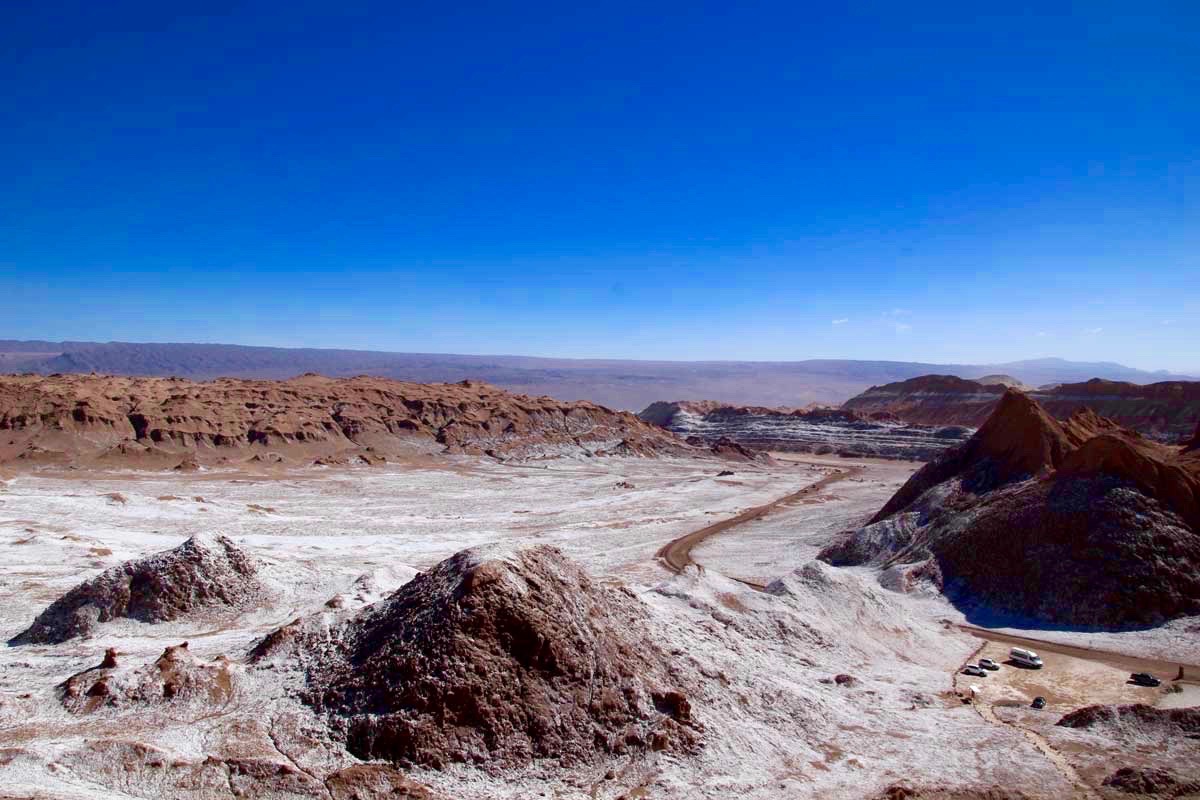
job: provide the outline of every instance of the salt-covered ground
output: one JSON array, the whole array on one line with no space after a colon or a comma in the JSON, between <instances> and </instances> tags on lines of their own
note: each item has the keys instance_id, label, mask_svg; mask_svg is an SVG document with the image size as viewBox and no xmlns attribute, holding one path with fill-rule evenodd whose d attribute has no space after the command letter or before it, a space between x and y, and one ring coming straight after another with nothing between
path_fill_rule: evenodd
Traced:
<instances>
[{"instance_id":1,"label":"salt-covered ground","mask_svg":"<svg viewBox=\"0 0 1200 800\"><path fill-rule=\"evenodd\" d=\"M704 728L704 747L695 755L656 753L569 771L548 765L500 776L461 765L412 775L454 798L779 797L872 798L897 781L937 787L1021 786L1031 797L1073 797L1070 779L1014 727L988 721L953 694L955 672L981 643L947 624L954 612L939 596L904 596L881 589L870 570L839 570L807 562L829 536L876 510L915 466L892 462L788 461L765 467L701 460L593 459L518 466L460 457L435 465L333 470L307 469L274 476L214 471L191 474L38 474L14 476L0 486L0 636L7 641L71 586L127 559L174 547L194 533L224 533L266 563L272 601L240 616L150 625L127 621L108 624L95 638L51 646L0 647L0 797L111 798L228 797L234 783L181 791L162 766L254 755L300 775L319 774L354 760L322 744L297 749L277 732L301 730L305 712L277 681L239 666L250 646L268 632L342 594L349 609L380 598L423 570L464 547L502 540L556 545L604 581L624 581L647 606L660 641ZM222 708L142 715L115 712L73 717L58 703L56 686L115 646L127 663L143 663L184 639L199 658L230 657L235 663L236 699ZM778 509L766 518L712 538L692 553L704 568L673 576L653 558L660 546L677 537L795 491L852 462L866 468L860 477L833 484L819 502ZM766 583L782 577L765 592L756 591L721 574ZM249 796L296 797L309 795L253 792Z\"/></svg>"},{"instance_id":2,"label":"salt-covered ground","mask_svg":"<svg viewBox=\"0 0 1200 800\"><path fill-rule=\"evenodd\" d=\"M704 542L692 551L693 561L736 578L757 583L765 583L810 561L837 533L864 525L921 464L913 462L868 459L849 459L800 456L777 453L775 457L784 465L792 464L817 479L829 468L858 467L862 473L838 482L825 491L778 507L765 516Z\"/></svg>"}]
</instances>

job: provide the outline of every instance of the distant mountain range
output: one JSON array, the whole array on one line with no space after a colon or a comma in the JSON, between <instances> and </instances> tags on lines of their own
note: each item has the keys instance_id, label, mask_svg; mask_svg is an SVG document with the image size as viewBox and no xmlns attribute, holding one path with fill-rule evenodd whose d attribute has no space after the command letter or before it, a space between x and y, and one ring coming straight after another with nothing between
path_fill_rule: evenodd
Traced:
<instances>
[{"instance_id":1,"label":"distant mountain range","mask_svg":"<svg viewBox=\"0 0 1200 800\"><path fill-rule=\"evenodd\" d=\"M616 409L639 410L657 400L712 399L736 405L797 406L813 403L837 404L873 386L933 373L972 378L1001 373L1033 386L1081 382L1094 377L1138 383L1191 378L1170 373L1145 371L1110 362L1074 362L1053 358L984 365L817 359L789 362L716 361L697 362L543 358L510 356L401 353L354 350L276 348L217 344L23 341L0 340L0 372L101 373L120 375L175 376L198 380L220 377L286 378L312 371L335 378L363 374L419 382L454 382L466 379L481 380L513 391L568 400L587 399Z\"/></svg>"}]
</instances>

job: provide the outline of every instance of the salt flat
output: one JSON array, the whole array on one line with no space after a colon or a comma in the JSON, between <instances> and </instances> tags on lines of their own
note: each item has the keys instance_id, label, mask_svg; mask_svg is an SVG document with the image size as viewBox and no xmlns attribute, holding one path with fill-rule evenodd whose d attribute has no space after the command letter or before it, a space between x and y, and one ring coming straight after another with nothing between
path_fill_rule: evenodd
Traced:
<instances>
[{"instance_id":1,"label":"salt flat","mask_svg":"<svg viewBox=\"0 0 1200 800\"><path fill-rule=\"evenodd\" d=\"M192 534L224 533L264 563L271 598L246 612L152 625L119 619L90 639L0 649L0 781L26 797L229 797L228 785L192 785L172 773L253 755L304 777L355 763L342 749L310 732L312 715L289 693L290 677L246 665L247 651L272 629L320 609L337 594L350 610L379 599L449 555L484 543L553 544L604 582L625 584L642 603L704 730L704 746L695 754L655 753L566 770L549 763L496 776L462 765L411 771L414 778L454 798L781 797L873 798L896 782L936 787L1034 786L1046 797L1072 797L1072 781L1014 728L982 718L954 694L954 674L980 643L953 627L954 610L937 595L901 595L881 589L869 569L840 570L808 562L829 536L870 514L915 465L862 461L861 480L841 480L815 501L784 508L704 542L693 554L703 568L672 575L653 556L669 540L803 488L852 462L837 459L744 466L703 459L565 459L513 466L465 456L436 463L348 469L306 469L271 475L213 469L191 474L47 472L12 476L0 489L0 634L9 639L69 587L127 559L174 547ZM146 663L182 640L199 659L231 658L235 693L223 707L69 714L59 703L57 685L115 647L126 664ZM263 783L254 797L307 797L301 790ZM777 581L766 593L730 578Z\"/></svg>"}]
</instances>

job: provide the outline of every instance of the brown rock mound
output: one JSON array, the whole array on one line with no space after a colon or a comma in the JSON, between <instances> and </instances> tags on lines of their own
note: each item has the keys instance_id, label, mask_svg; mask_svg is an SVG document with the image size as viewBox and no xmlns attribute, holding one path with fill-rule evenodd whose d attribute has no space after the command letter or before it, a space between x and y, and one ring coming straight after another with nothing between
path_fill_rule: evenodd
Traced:
<instances>
[{"instance_id":1,"label":"brown rock mound","mask_svg":"<svg viewBox=\"0 0 1200 800\"><path fill-rule=\"evenodd\" d=\"M1200 460L1187 452L1148 441L1085 409L1064 422L1057 422L1025 395L1009 390L994 413L969 441L918 471L864 528L844 534L818 556L839 566L869 563L900 568L932 558L931 570L948 596L970 613L993 614L1089 628L1119 628L1152 625L1183 615L1200 613Z\"/></svg>"},{"instance_id":2,"label":"brown rock mound","mask_svg":"<svg viewBox=\"0 0 1200 800\"><path fill-rule=\"evenodd\" d=\"M1105 432L1094 436L1068 455L1063 461L1059 471L1061 476L1088 476L1105 475L1117 477L1137 487L1142 493L1158 499L1177 513L1195 530L1200 531L1200 472L1191 469L1184 463L1170 458L1170 453L1160 446L1142 440L1135 435L1119 432Z\"/></svg>"},{"instance_id":3,"label":"brown rock mound","mask_svg":"<svg viewBox=\"0 0 1200 800\"><path fill-rule=\"evenodd\" d=\"M931 786L914 786L906 782L892 784L880 794L875 796L872 800L1029 800L1029 795L1017 790L998 786L974 788L951 788Z\"/></svg>"},{"instance_id":4,"label":"brown rock mound","mask_svg":"<svg viewBox=\"0 0 1200 800\"><path fill-rule=\"evenodd\" d=\"M1200 734L1200 708L1161 709L1143 704L1128 705L1097 705L1082 707L1063 716L1056 725L1070 728L1096 730L1112 734L1162 733L1172 735Z\"/></svg>"},{"instance_id":5,"label":"brown rock mound","mask_svg":"<svg viewBox=\"0 0 1200 800\"><path fill-rule=\"evenodd\" d=\"M723 459L744 462L760 462L769 463L774 461L767 453L748 448L727 437L721 437L709 446L710 452L718 457Z\"/></svg>"},{"instance_id":6,"label":"brown rock mound","mask_svg":"<svg viewBox=\"0 0 1200 800\"><path fill-rule=\"evenodd\" d=\"M77 586L44 610L27 630L10 640L10 644L59 643L76 637L92 635L98 625L122 617L149 623L165 622L208 609L241 607L257 599L263 591L254 561L225 536L191 538L175 549L118 565Z\"/></svg>"},{"instance_id":7,"label":"brown rock mound","mask_svg":"<svg viewBox=\"0 0 1200 800\"><path fill-rule=\"evenodd\" d=\"M1122 767L1104 779L1103 786L1123 793L1162 798L1172 798L1200 794L1200 780L1193 779L1189 780L1182 779L1166 769L1151 767Z\"/></svg>"},{"instance_id":8,"label":"brown rock mound","mask_svg":"<svg viewBox=\"0 0 1200 800\"><path fill-rule=\"evenodd\" d=\"M1168 507L1113 475L1032 480L992 493L959 515L949 514L943 533L929 543L949 595L967 605L983 604L990 610L1025 618L1089 628L1119 628L1155 625L1180 616L1200 613L1200 538Z\"/></svg>"},{"instance_id":9,"label":"brown rock mound","mask_svg":"<svg viewBox=\"0 0 1200 800\"><path fill-rule=\"evenodd\" d=\"M647 635L643 610L631 595L597 584L555 548L542 546L510 553L479 548L458 553L328 634L290 626L272 635L253 653L254 659L296 657L307 667L305 701L327 716L330 727L358 757L438 767L450 762L476 762L492 769L521 766L542 758L554 758L565 764L590 762L605 755L643 749L685 749L694 745L697 729L686 697L671 685L666 658Z\"/></svg>"}]
</instances>

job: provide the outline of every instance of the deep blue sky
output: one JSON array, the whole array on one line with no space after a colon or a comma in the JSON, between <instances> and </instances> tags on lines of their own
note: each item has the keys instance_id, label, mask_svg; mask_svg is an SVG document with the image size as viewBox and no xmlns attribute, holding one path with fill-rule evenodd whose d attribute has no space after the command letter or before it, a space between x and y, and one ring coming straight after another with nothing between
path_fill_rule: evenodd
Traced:
<instances>
[{"instance_id":1,"label":"deep blue sky","mask_svg":"<svg viewBox=\"0 0 1200 800\"><path fill-rule=\"evenodd\" d=\"M792 359L821 356L982 362L1051 355L1198 371L1200 360L1200 3L1091 1L1072 4L874 3L843 11L837 3L540 4L356 3L15 3L5 7L0 34L0 337L196 341L457 352L664 358Z\"/></svg>"}]
</instances>

